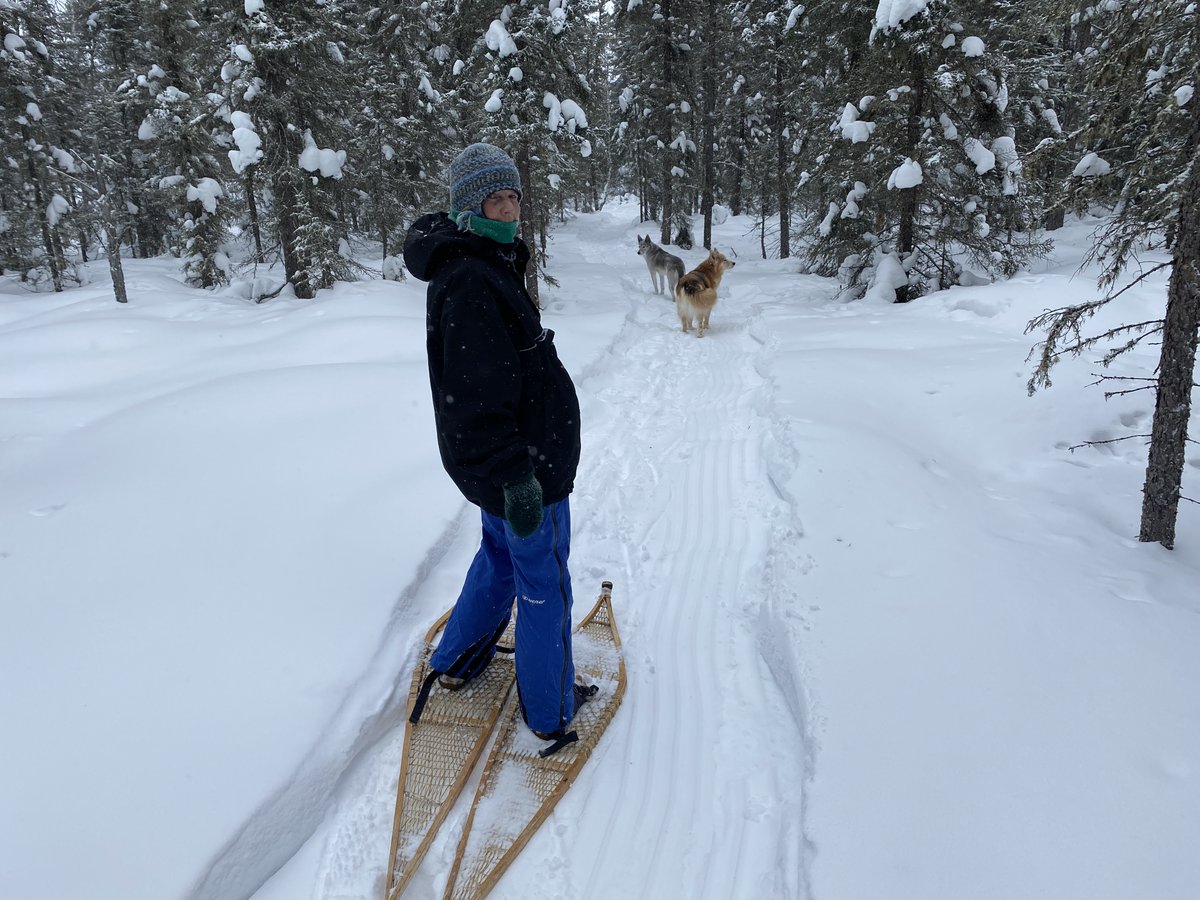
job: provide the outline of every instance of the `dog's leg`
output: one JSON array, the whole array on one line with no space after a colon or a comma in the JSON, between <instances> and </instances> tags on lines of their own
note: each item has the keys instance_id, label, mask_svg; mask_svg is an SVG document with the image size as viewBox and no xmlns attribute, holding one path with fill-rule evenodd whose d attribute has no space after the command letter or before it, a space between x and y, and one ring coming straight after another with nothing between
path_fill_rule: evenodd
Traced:
<instances>
[{"instance_id":1,"label":"dog's leg","mask_svg":"<svg viewBox=\"0 0 1200 900\"><path fill-rule=\"evenodd\" d=\"M675 300L677 315L681 324L681 329L683 333L688 333L690 326L690 320L689 311L686 305L677 294Z\"/></svg>"}]
</instances>

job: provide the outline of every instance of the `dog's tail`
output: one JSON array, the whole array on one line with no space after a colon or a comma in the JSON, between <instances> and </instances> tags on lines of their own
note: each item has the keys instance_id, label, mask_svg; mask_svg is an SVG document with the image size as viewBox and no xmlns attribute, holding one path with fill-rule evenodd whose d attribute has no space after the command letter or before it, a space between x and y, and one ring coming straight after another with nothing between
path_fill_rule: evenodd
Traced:
<instances>
[{"instance_id":1,"label":"dog's tail","mask_svg":"<svg viewBox=\"0 0 1200 900\"><path fill-rule=\"evenodd\" d=\"M678 279L676 290L689 295L695 295L701 293L707 289L707 283L702 279L695 276L693 272Z\"/></svg>"}]
</instances>

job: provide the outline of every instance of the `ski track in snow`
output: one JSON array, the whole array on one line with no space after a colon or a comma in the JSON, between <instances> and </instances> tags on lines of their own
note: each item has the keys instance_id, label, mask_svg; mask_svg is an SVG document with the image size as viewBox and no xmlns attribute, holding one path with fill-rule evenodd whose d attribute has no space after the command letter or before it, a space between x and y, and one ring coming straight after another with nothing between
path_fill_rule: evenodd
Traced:
<instances>
[{"instance_id":1,"label":"ski track in snow","mask_svg":"<svg viewBox=\"0 0 1200 900\"><path fill-rule=\"evenodd\" d=\"M753 260L725 276L710 332L702 340L680 332L672 300L648 290L648 278L620 277L614 291L612 244L631 245L628 272L645 273L632 248L634 225L590 220L592 258L555 260L567 293L593 281L629 307L623 323L605 353L574 373L584 410L583 457L572 503L574 530L571 562L577 620L589 610L601 578L614 580L614 609L624 645L629 685L622 707L579 779L495 889L497 898L670 897L807 897L810 845L805 836L803 789L812 772L803 681L792 636L795 577L810 566L795 545L801 530L793 504L779 488L794 455L771 418L770 344L751 286L738 287L738 273L753 269ZM340 780L323 838L301 852L320 854L311 896L325 900L382 895L403 729L403 712L393 703L381 714L394 724L380 736L378 719ZM474 529L468 527L406 593L409 612L433 618L454 595L474 548ZM474 788L473 780L450 815L405 897L439 897ZM413 659L407 658L396 684L407 685Z\"/></svg>"},{"instance_id":2,"label":"ski track in snow","mask_svg":"<svg viewBox=\"0 0 1200 900\"><path fill-rule=\"evenodd\" d=\"M702 339L680 333L672 302L624 279L630 310L611 351L589 372L585 387L585 454L574 504L578 511L575 555L615 580L614 597L631 682L625 705L578 785L560 806L554 818L571 821L570 840L591 852L557 854L588 861L587 876L549 896L799 897L805 879L799 861L804 848L793 824L802 821L802 789L806 778L803 726L792 714L804 704L788 702L765 664L758 619L770 586L763 579L777 524L795 516L772 486L762 456L771 433L769 382L759 374L767 344L751 336L750 292L738 290L736 269L726 276L710 333ZM523 860L532 875L538 866L533 844ZM763 720L778 724L770 733L760 732Z\"/></svg>"}]
</instances>

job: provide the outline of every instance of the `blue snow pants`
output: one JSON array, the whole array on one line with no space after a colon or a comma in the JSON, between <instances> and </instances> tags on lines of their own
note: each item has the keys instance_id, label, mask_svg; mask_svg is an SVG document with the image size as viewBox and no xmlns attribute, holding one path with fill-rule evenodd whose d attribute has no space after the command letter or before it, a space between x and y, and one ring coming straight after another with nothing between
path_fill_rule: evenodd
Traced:
<instances>
[{"instance_id":1,"label":"blue snow pants","mask_svg":"<svg viewBox=\"0 0 1200 900\"><path fill-rule=\"evenodd\" d=\"M503 518L482 511L482 541L436 650L431 659L431 668L454 677L470 679L482 672L495 654L495 645L509 623L515 597L517 605L515 661L518 692L526 723L535 731L552 734L566 728L574 716L574 670L571 639L572 590L567 564L570 546L570 522L569 497L545 507L543 520L537 531L525 539L516 536Z\"/></svg>"}]
</instances>

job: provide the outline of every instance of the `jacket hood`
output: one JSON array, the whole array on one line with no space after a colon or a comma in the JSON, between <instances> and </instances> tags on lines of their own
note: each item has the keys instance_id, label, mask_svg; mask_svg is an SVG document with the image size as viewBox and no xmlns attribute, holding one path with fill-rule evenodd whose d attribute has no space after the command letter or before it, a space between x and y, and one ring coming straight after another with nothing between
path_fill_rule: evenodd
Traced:
<instances>
[{"instance_id":1,"label":"jacket hood","mask_svg":"<svg viewBox=\"0 0 1200 900\"><path fill-rule=\"evenodd\" d=\"M428 282L433 278L439 268L452 258L466 256L485 257L496 256L504 247L489 238L461 230L444 212L427 214L413 224L406 237L403 254L406 268L419 280ZM519 271L523 271L530 255L519 237L515 242L516 248L516 259Z\"/></svg>"}]
</instances>

